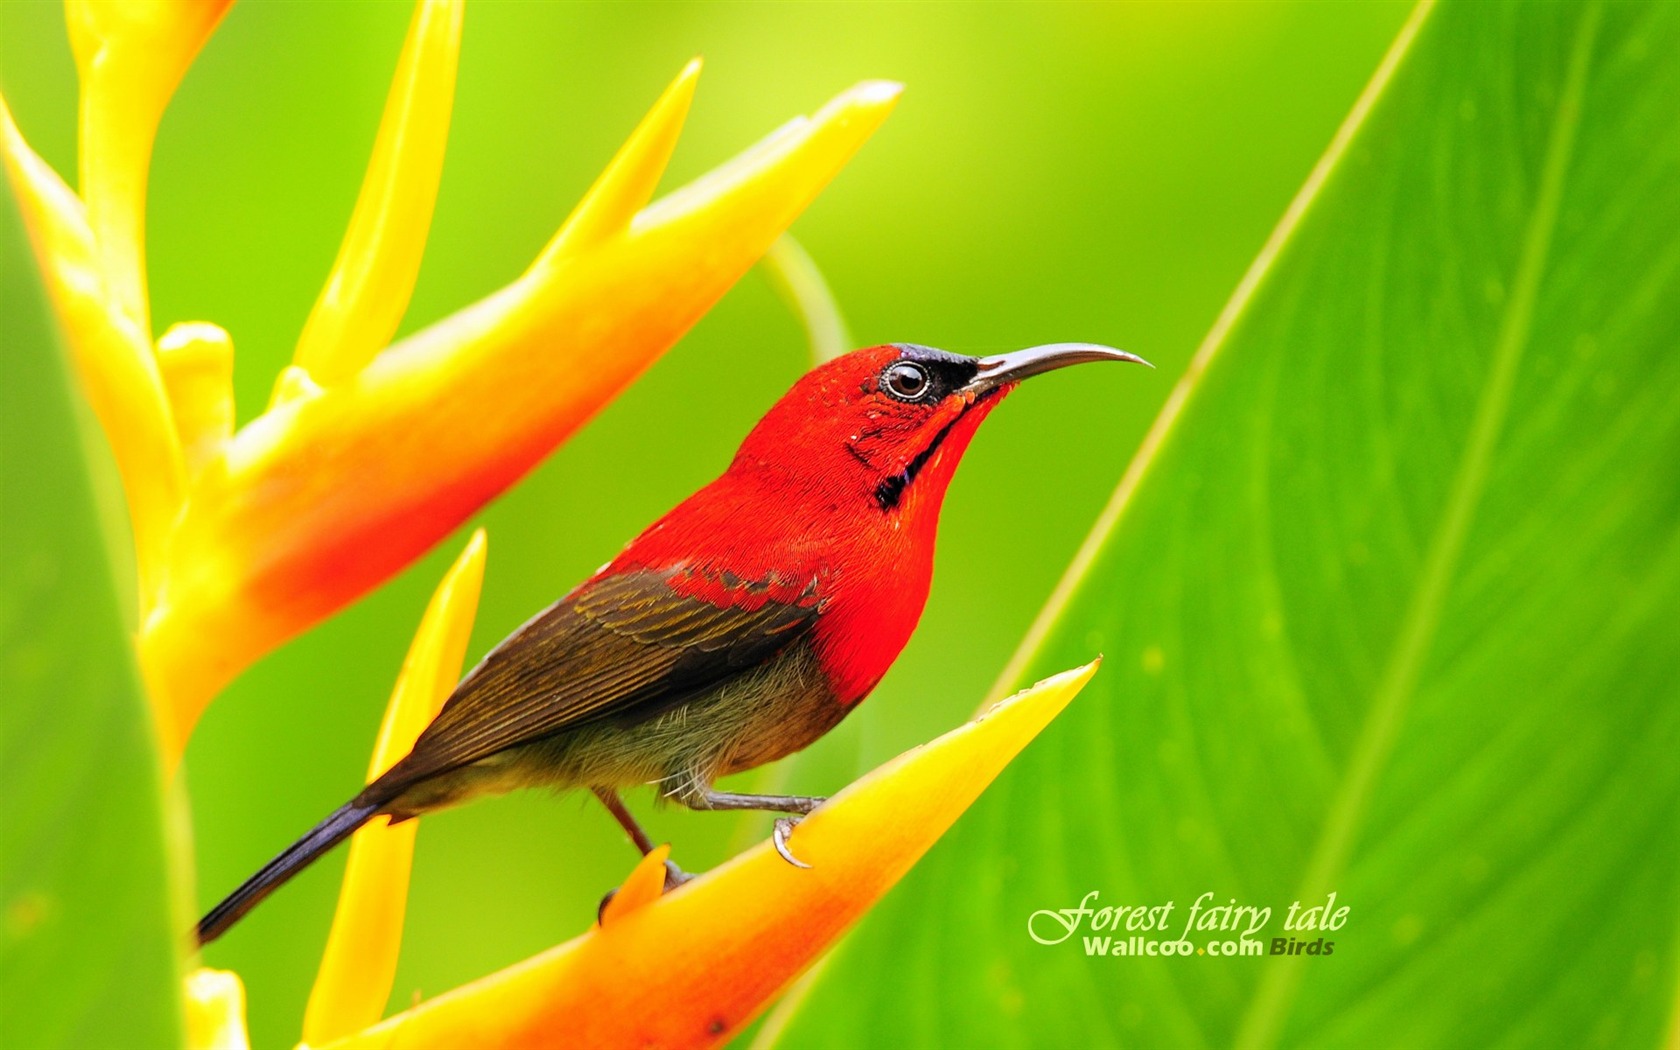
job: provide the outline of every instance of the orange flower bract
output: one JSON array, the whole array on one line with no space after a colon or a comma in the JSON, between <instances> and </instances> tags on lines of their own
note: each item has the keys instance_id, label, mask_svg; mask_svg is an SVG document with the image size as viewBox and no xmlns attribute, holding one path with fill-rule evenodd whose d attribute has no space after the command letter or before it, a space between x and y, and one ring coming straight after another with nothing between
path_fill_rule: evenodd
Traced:
<instances>
[{"instance_id":1,"label":"orange flower bract","mask_svg":"<svg viewBox=\"0 0 1680 1050\"><path fill-rule=\"evenodd\" d=\"M69 14L83 76L81 196L33 153L0 103L0 151L75 359L78 376L115 451L134 527L139 584L140 654L166 755L177 757L204 707L227 682L264 653L383 582L527 472L669 348L770 246L890 112L898 86L868 82L845 92L811 118L797 118L722 167L650 204L693 97L699 62L686 66L531 268L503 290L387 348L413 286L442 161L460 34L461 0L422 0L415 13L350 228L269 410L237 430L232 427L232 338L210 323L175 326L154 347L145 299L143 228L144 176L156 123L182 73L226 8L222 3L76 3Z\"/></svg>"}]
</instances>

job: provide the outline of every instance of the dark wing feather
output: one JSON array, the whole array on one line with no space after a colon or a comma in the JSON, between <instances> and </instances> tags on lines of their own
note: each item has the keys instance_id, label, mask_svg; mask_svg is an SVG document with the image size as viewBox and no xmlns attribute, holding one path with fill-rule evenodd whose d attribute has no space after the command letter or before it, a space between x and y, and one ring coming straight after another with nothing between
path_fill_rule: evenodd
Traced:
<instances>
[{"instance_id":1,"label":"dark wing feather","mask_svg":"<svg viewBox=\"0 0 1680 1050\"><path fill-rule=\"evenodd\" d=\"M638 720L651 717L773 655L810 629L821 612L814 582L793 602L765 601L756 608L721 605L672 590L666 573L643 570L611 576L545 610L498 646L465 678L409 754L383 778L386 790L395 791L436 774L476 762L498 752L576 726L603 719Z\"/></svg>"}]
</instances>

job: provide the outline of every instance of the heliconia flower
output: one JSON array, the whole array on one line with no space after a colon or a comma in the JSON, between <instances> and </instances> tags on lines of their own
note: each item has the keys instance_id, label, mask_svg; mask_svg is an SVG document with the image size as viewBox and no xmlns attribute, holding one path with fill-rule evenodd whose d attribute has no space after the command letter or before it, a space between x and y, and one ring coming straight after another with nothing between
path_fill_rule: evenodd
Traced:
<instances>
[{"instance_id":1,"label":"heliconia flower","mask_svg":"<svg viewBox=\"0 0 1680 1050\"><path fill-rule=\"evenodd\" d=\"M722 167L650 204L693 97L699 62L684 68L527 272L499 292L387 348L412 291L439 177L460 37L461 0L419 0L355 210L334 266L265 413L235 431L231 394L232 339L213 323L178 324L153 344L145 297L143 214L145 175L155 124L180 76L223 12L226 3L71 2L70 19L83 75L81 197L30 150L0 99L0 148L82 384L114 450L133 524L140 595L140 653L166 756L172 765L208 700L250 662L399 571L540 461L670 347L771 245L891 110L899 86L867 81L838 96L812 117L795 119Z\"/></svg>"}]
</instances>

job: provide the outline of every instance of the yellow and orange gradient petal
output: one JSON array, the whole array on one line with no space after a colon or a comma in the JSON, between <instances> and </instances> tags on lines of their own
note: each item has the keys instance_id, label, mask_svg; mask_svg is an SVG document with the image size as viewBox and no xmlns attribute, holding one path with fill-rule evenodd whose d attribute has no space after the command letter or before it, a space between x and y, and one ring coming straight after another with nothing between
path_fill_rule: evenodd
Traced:
<instances>
[{"instance_id":1,"label":"yellow and orange gradient petal","mask_svg":"<svg viewBox=\"0 0 1680 1050\"><path fill-rule=\"evenodd\" d=\"M390 577L533 467L670 347L770 246L890 112L899 87L871 81L847 91L809 118L798 118L713 172L650 205L693 98L699 62L684 69L532 266L508 287L388 348L414 285L441 169L460 40L461 0L419 0L354 213L334 264L267 412L240 428L233 425L231 336L207 321L174 326L152 344L144 268L144 188L157 121L189 63L228 7L222 0L72 0L67 9L82 81L80 197L31 151L0 101L0 152L87 394L116 455L133 522L139 583L140 653L166 756L172 766L208 700L250 662Z\"/></svg>"}]
</instances>

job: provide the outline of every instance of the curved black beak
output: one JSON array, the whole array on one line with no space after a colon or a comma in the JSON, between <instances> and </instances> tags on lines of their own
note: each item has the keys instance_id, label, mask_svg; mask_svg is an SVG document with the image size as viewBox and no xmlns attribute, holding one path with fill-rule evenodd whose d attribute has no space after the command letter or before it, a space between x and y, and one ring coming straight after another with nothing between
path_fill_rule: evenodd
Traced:
<instances>
[{"instance_id":1,"label":"curved black beak","mask_svg":"<svg viewBox=\"0 0 1680 1050\"><path fill-rule=\"evenodd\" d=\"M1085 343L1058 343L1033 347L978 359L978 371L974 378L963 387L963 391L979 395L1017 381L1067 366L1095 361L1121 361L1153 366L1139 356L1107 346Z\"/></svg>"}]
</instances>

